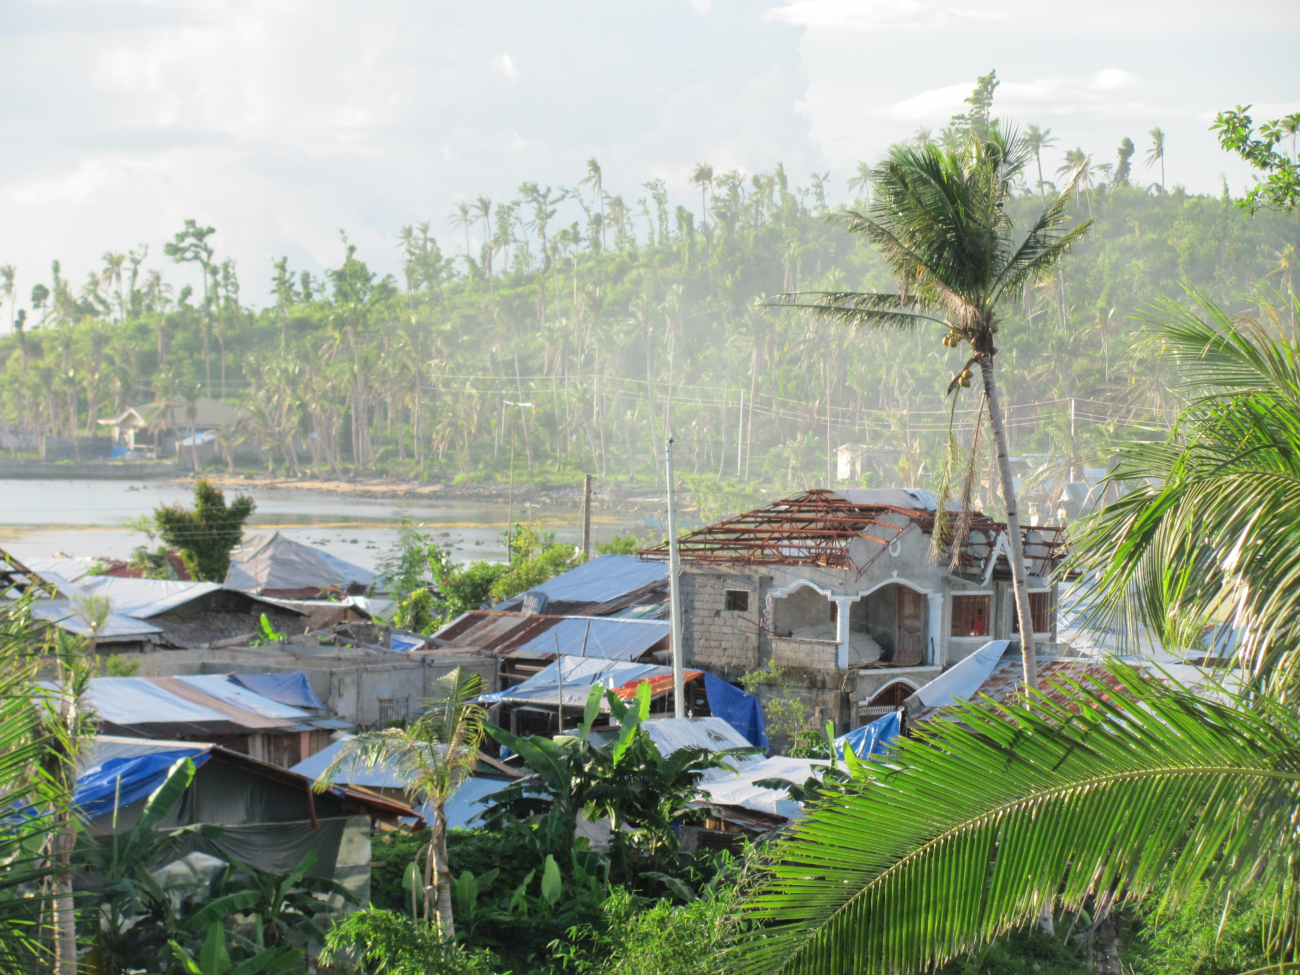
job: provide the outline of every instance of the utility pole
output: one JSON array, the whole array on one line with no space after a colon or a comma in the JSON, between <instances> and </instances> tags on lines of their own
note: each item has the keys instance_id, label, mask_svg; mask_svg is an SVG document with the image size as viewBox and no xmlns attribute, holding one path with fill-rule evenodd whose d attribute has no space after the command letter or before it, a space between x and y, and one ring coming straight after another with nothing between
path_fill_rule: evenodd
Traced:
<instances>
[{"instance_id":1,"label":"utility pole","mask_svg":"<svg viewBox=\"0 0 1300 975\"><path fill-rule=\"evenodd\" d=\"M685 717L683 678L683 665L681 641L682 631L682 621L678 547L674 497L674 479L672 455L673 437L667 439L666 459L667 477L667 503L670 567L670 606L671 646L675 711L675 718Z\"/></svg>"},{"instance_id":2,"label":"utility pole","mask_svg":"<svg viewBox=\"0 0 1300 975\"><path fill-rule=\"evenodd\" d=\"M1072 483L1075 479L1075 469L1073 465L1073 461L1076 454L1075 440L1076 432L1076 411L1075 398L1071 396L1070 403L1070 438L1071 464L1069 470L1069 479Z\"/></svg>"},{"instance_id":3,"label":"utility pole","mask_svg":"<svg viewBox=\"0 0 1300 975\"><path fill-rule=\"evenodd\" d=\"M594 476L589 474L584 476L583 510L582 519L582 551L585 558L590 558L591 550L591 513L592 491Z\"/></svg>"},{"instance_id":4,"label":"utility pole","mask_svg":"<svg viewBox=\"0 0 1300 975\"><path fill-rule=\"evenodd\" d=\"M737 443L736 474L738 481L741 475L741 465L742 453L745 398L745 392L742 387L740 394L740 403L737 430Z\"/></svg>"},{"instance_id":5,"label":"utility pole","mask_svg":"<svg viewBox=\"0 0 1300 975\"><path fill-rule=\"evenodd\" d=\"M827 455L827 488L833 488L835 483L833 463L833 449L831 435L831 418L829 362L827 362L825 371L826 389L826 433Z\"/></svg>"},{"instance_id":6,"label":"utility pole","mask_svg":"<svg viewBox=\"0 0 1300 975\"><path fill-rule=\"evenodd\" d=\"M515 444L515 434L514 419L515 415L512 410L510 414L510 463L506 544L508 562L512 561L513 503L514 462ZM531 408L534 404L523 402L503 401L502 407L504 420L506 406L515 406L523 408Z\"/></svg>"}]
</instances>

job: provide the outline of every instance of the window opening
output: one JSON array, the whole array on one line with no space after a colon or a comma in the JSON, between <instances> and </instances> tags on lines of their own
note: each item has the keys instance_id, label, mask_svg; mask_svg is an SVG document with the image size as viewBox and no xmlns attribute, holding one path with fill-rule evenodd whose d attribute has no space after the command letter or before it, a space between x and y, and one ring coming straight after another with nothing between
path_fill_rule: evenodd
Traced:
<instances>
[{"instance_id":1,"label":"window opening","mask_svg":"<svg viewBox=\"0 0 1300 975\"><path fill-rule=\"evenodd\" d=\"M725 590L725 609L729 611L747 612L749 608L749 599L750 593L746 590Z\"/></svg>"},{"instance_id":2,"label":"window opening","mask_svg":"<svg viewBox=\"0 0 1300 975\"><path fill-rule=\"evenodd\" d=\"M987 594L954 595L952 605L951 635L955 637L982 637L989 636L990 598Z\"/></svg>"}]
</instances>

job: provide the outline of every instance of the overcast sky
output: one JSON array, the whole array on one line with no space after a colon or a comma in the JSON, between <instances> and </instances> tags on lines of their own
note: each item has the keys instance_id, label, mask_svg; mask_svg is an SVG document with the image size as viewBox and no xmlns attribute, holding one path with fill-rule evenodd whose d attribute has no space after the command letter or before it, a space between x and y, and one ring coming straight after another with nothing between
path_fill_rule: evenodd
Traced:
<instances>
[{"instance_id":1,"label":"overcast sky","mask_svg":"<svg viewBox=\"0 0 1300 975\"><path fill-rule=\"evenodd\" d=\"M1045 162L1052 171L1075 145L1108 162L1126 134L1145 152L1153 125L1167 132L1167 180L1217 194L1224 174L1235 192L1248 185L1249 172L1219 150L1207 128L1217 110L1253 102L1258 119L1300 109L1300 69L1293 54L1300 4L1275 0L1058 3L1026 0L470 0L0 0L0 262L17 265L19 294L48 279L52 258L79 284L105 251L150 244L149 266L163 266L162 244L189 216L216 227L218 255L237 258L247 300L263 299L273 257L287 255L294 269L338 265L343 228L374 268L396 271L395 237L403 224L427 219L446 249L464 245L446 221L457 200L484 194L507 199L524 180L572 187L594 155L604 168L606 189L635 201L643 181L661 176L688 205L687 174L696 161L753 172L784 162L797 183L829 169L832 198L840 198L852 169L923 126L938 130L959 107L978 76L995 67L1003 83L994 110L1002 117L1049 127L1060 140Z\"/></svg>"}]
</instances>

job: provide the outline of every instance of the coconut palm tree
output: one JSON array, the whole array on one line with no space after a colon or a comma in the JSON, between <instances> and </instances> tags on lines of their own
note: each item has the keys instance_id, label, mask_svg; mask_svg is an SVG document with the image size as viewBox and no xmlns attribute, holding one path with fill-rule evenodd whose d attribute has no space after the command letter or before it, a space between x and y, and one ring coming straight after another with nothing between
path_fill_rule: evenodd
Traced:
<instances>
[{"instance_id":1,"label":"coconut palm tree","mask_svg":"<svg viewBox=\"0 0 1300 975\"><path fill-rule=\"evenodd\" d=\"M604 224L605 206L603 187L603 172L596 158L592 156L587 162L587 176L579 183L590 187L599 204L601 221L600 233L601 249L604 250L605 242Z\"/></svg>"},{"instance_id":2,"label":"coconut palm tree","mask_svg":"<svg viewBox=\"0 0 1300 975\"><path fill-rule=\"evenodd\" d=\"M1041 154L1043 149L1056 144L1059 140L1051 136L1051 128L1042 129L1036 124L1032 124L1026 127L1024 135L1025 144L1032 153L1034 157L1038 173L1038 186L1041 198L1045 199L1045 183L1042 169Z\"/></svg>"},{"instance_id":3,"label":"coconut palm tree","mask_svg":"<svg viewBox=\"0 0 1300 975\"><path fill-rule=\"evenodd\" d=\"M445 806L462 781L473 773L484 736L486 711L475 701L481 692L481 678L458 667L437 680L437 694L426 701L427 710L407 727L362 733L348 740L314 786L317 792L323 791L345 770L386 768L408 783L407 791L413 802L422 800L432 805L434 812L431 841L425 851L424 920L429 921L434 910L443 937L449 940L455 936L447 855Z\"/></svg>"},{"instance_id":4,"label":"coconut palm tree","mask_svg":"<svg viewBox=\"0 0 1300 975\"><path fill-rule=\"evenodd\" d=\"M1135 443L1121 450L1111 481L1126 488L1124 496L1098 514L1078 537L1078 569L1087 574L1092 587L1087 611L1102 626L1131 611L1167 645L1186 645L1187 632L1227 623L1236 631L1238 661L1261 681L1276 685L1279 696L1293 698L1296 663L1291 651L1300 640L1300 354L1290 343L1272 337L1254 320L1225 312L1204 295L1195 294L1192 308L1165 299L1148 311L1147 320L1156 327L1154 338L1179 371L1175 387L1189 402L1166 441Z\"/></svg>"},{"instance_id":5,"label":"coconut palm tree","mask_svg":"<svg viewBox=\"0 0 1300 975\"><path fill-rule=\"evenodd\" d=\"M701 211L702 215L701 230L707 235L707 194L712 191L714 179L714 167L709 163L700 162L696 164L690 180L692 184L698 187L701 193Z\"/></svg>"},{"instance_id":6,"label":"coconut palm tree","mask_svg":"<svg viewBox=\"0 0 1300 975\"><path fill-rule=\"evenodd\" d=\"M1152 147L1144 157L1148 169L1152 167L1157 161L1160 165L1161 176L1160 185L1162 195L1165 191L1165 134L1158 126L1149 131L1152 141Z\"/></svg>"},{"instance_id":7,"label":"coconut palm tree","mask_svg":"<svg viewBox=\"0 0 1300 975\"><path fill-rule=\"evenodd\" d=\"M470 256L470 241L469 232L470 226L475 222L476 217L472 211L470 204L462 201L457 203L456 211L449 217L449 225L454 228L464 228L466 244L465 250L467 261Z\"/></svg>"},{"instance_id":8,"label":"coconut palm tree","mask_svg":"<svg viewBox=\"0 0 1300 975\"><path fill-rule=\"evenodd\" d=\"M13 307L15 303L15 296L16 268L11 264L0 266L0 308L6 300L11 303L11 332L14 331L13 323L14 319Z\"/></svg>"},{"instance_id":9,"label":"coconut palm tree","mask_svg":"<svg viewBox=\"0 0 1300 975\"><path fill-rule=\"evenodd\" d=\"M1163 883L1167 904L1246 891L1273 906L1273 921L1260 933L1274 967L1257 971L1294 971L1299 893L1292 874L1300 846L1293 824L1300 815L1300 715L1274 698L1246 701L1220 687L1207 696L1119 663L1072 686L1056 685L1010 704L961 704L896 746L887 762L857 763L845 791L815 806L770 853L769 875L743 909L750 919L763 922L756 937L742 944L732 969L747 973L902 973L929 971L1035 919L1088 906L1100 920L1117 904L1144 899ZM1097 970L1119 975L1118 958L1111 954Z\"/></svg>"},{"instance_id":10,"label":"coconut palm tree","mask_svg":"<svg viewBox=\"0 0 1300 975\"><path fill-rule=\"evenodd\" d=\"M868 205L870 202L870 191L872 179L872 171L870 165L864 162L859 162L854 176L848 180L847 186L850 191L867 196Z\"/></svg>"},{"instance_id":11,"label":"coconut palm tree","mask_svg":"<svg viewBox=\"0 0 1300 975\"><path fill-rule=\"evenodd\" d=\"M1088 231L1088 221L1063 234L1067 206L1079 173L1023 234L1017 234L1006 206L1030 153L1023 140L994 126L985 139L972 139L959 152L899 145L873 174L874 200L866 215L848 211L837 217L848 230L872 242L904 284L899 293L797 293L778 296L777 304L812 309L831 320L857 327L908 329L927 322L945 326L944 346L970 345L971 356L948 390L970 384L970 366L979 365L997 450L1015 597L1021 619L1031 619L1019 520L1002 404L996 376L996 338L1002 302L1018 298L1028 283L1045 278L1060 262L1070 247ZM1025 682L1032 687L1038 684L1033 639L1026 626L1022 639Z\"/></svg>"}]
</instances>

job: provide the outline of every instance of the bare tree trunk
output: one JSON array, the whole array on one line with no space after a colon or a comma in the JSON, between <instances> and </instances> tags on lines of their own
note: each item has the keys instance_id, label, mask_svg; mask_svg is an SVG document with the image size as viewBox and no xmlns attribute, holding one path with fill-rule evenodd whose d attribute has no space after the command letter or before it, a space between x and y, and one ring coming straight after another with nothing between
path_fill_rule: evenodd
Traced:
<instances>
[{"instance_id":1,"label":"bare tree trunk","mask_svg":"<svg viewBox=\"0 0 1300 975\"><path fill-rule=\"evenodd\" d=\"M436 891L437 920L443 939L449 942L455 938L454 921L450 890L450 872L448 864L446 838L446 824L444 802L436 802L430 860L433 864L433 886Z\"/></svg>"},{"instance_id":2,"label":"bare tree trunk","mask_svg":"<svg viewBox=\"0 0 1300 975\"><path fill-rule=\"evenodd\" d=\"M995 440L1002 495L1006 511L1008 548L1012 570L1014 597L1020 620L1024 682L1027 687L1036 689L1038 684L1033 625L1023 553L1023 545L1016 499L1012 478L1004 419L996 382L994 356L989 353L981 353L978 358L983 377L989 412L989 417Z\"/></svg>"},{"instance_id":3,"label":"bare tree trunk","mask_svg":"<svg viewBox=\"0 0 1300 975\"><path fill-rule=\"evenodd\" d=\"M75 836L75 825L71 822L67 813L60 813L56 820L57 826L52 841L52 849L56 863L64 871L57 874L54 879L55 902L54 913L56 932L56 959L58 975L77 975L77 959L75 917L72 876L69 867Z\"/></svg>"}]
</instances>

